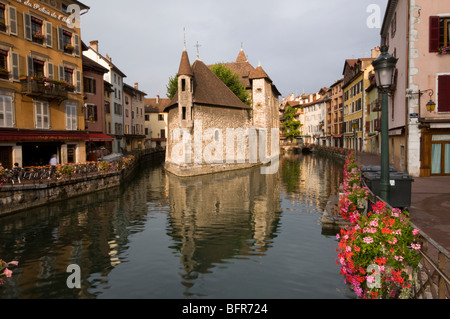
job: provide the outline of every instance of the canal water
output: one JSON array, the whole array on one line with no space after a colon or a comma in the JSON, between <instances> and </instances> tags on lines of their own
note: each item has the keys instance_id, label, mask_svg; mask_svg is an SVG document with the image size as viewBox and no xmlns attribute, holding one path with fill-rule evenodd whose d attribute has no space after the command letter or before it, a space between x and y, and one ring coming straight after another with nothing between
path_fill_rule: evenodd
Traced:
<instances>
[{"instance_id":1,"label":"canal water","mask_svg":"<svg viewBox=\"0 0 450 319\"><path fill-rule=\"evenodd\" d=\"M20 263L12 275L0 289L0 298L54 298L107 299L116 298L159 299L267 299L352 298L336 263L336 232L323 230L320 220L330 194L336 194L342 178L342 163L309 155L290 155L282 159L278 173L274 175L261 175L258 168L191 178L179 178L164 172L162 160L141 165L135 177L122 186L30 210L0 219L0 258L8 261L16 260ZM68 289L68 265L78 265L81 272L81 289Z\"/></svg>"}]
</instances>

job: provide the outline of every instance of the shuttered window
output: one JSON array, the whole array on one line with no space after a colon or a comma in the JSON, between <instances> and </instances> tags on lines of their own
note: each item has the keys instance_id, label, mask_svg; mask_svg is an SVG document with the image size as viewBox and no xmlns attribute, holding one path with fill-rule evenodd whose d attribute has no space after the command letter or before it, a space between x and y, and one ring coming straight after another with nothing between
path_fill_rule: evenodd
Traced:
<instances>
[{"instance_id":1,"label":"shuttered window","mask_svg":"<svg viewBox=\"0 0 450 319\"><path fill-rule=\"evenodd\" d=\"M67 102L66 105L66 112L65 110L66 116L66 130L70 130L72 131L77 130L77 106L75 103L71 102Z\"/></svg>"},{"instance_id":2,"label":"shuttered window","mask_svg":"<svg viewBox=\"0 0 450 319\"><path fill-rule=\"evenodd\" d=\"M439 52L442 47L450 46L450 17L431 16L429 20L429 52Z\"/></svg>"},{"instance_id":3,"label":"shuttered window","mask_svg":"<svg viewBox=\"0 0 450 319\"><path fill-rule=\"evenodd\" d=\"M4 95L0 95L0 127L10 127L8 128L14 127L14 113L12 97Z\"/></svg>"},{"instance_id":4,"label":"shuttered window","mask_svg":"<svg viewBox=\"0 0 450 319\"><path fill-rule=\"evenodd\" d=\"M35 107L35 125L37 129L49 129L50 127L50 116L49 103L46 101L34 101Z\"/></svg>"},{"instance_id":5,"label":"shuttered window","mask_svg":"<svg viewBox=\"0 0 450 319\"><path fill-rule=\"evenodd\" d=\"M18 30L17 23L17 11L15 7L9 6L9 30L11 35L18 35L18 33L17 28Z\"/></svg>"},{"instance_id":6,"label":"shuttered window","mask_svg":"<svg viewBox=\"0 0 450 319\"><path fill-rule=\"evenodd\" d=\"M19 71L20 73L19 62L19 54L15 52L12 52L11 57L12 73L12 77L14 81L19 80L19 75L20 77Z\"/></svg>"},{"instance_id":7,"label":"shuttered window","mask_svg":"<svg viewBox=\"0 0 450 319\"><path fill-rule=\"evenodd\" d=\"M438 77L438 111L439 113L446 112L450 112L450 75L442 75Z\"/></svg>"}]
</instances>

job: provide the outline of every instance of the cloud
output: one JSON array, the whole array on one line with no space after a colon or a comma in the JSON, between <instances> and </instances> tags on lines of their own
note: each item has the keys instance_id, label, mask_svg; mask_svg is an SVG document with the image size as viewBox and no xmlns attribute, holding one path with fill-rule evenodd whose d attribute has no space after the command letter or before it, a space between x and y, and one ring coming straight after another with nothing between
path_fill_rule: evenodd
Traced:
<instances>
[{"instance_id":1,"label":"cloud","mask_svg":"<svg viewBox=\"0 0 450 319\"><path fill-rule=\"evenodd\" d=\"M318 0L314 1L294 0L234 0L224 1L202 0L182 1L178 0L158 1L139 1L98 0L84 3L92 8L82 19L82 39L87 44L92 40L99 40L99 53L111 55L115 64L127 75L125 83L139 82L140 88L151 96L158 94L165 97L167 80L177 72L185 36L191 63L195 60L197 52L194 46L199 41L200 58L206 63L231 62L237 58L242 42L250 63L257 67L259 61L283 95L303 91L309 93L329 85L341 77L345 58L369 57L371 48L380 44L379 29L369 29L365 23L369 15L366 10L370 4L379 5L384 13L387 0Z\"/></svg>"}]
</instances>

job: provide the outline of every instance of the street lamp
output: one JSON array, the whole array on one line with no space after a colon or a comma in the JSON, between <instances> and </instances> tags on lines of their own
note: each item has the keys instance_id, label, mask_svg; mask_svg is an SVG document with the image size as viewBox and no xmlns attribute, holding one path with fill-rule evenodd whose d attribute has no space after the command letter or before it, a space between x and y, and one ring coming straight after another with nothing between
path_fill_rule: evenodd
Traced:
<instances>
[{"instance_id":1,"label":"street lamp","mask_svg":"<svg viewBox=\"0 0 450 319\"><path fill-rule=\"evenodd\" d=\"M388 129L389 131L388 122L388 94L391 90L394 81L396 64L398 60L389 54L388 53L388 46L384 45L381 48L381 54L377 59L372 62L374 68L377 86L379 91L382 93L381 113L381 169L380 192L380 196L385 202L389 202L390 185L389 162L389 142L388 140L389 136Z\"/></svg>"},{"instance_id":2,"label":"street lamp","mask_svg":"<svg viewBox=\"0 0 450 319\"><path fill-rule=\"evenodd\" d=\"M352 124L354 135L355 152L355 157L358 151L357 140L357 133L356 129L359 127L358 122L358 120L354 120L353 119Z\"/></svg>"}]
</instances>

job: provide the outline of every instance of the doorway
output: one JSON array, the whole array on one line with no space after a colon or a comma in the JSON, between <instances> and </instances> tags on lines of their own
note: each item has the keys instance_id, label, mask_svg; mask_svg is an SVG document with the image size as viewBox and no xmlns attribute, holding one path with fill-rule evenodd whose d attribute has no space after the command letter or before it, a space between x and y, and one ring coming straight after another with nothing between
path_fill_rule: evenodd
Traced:
<instances>
[{"instance_id":1,"label":"doorway","mask_svg":"<svg viewBox=\"0 0 450 319\"><path fill-rule=\"evenodd\" d=\"M433 135L432 139L431 160L431 175L440 176L450 176L450 135Z\"/></svg>"}]
</instances>

